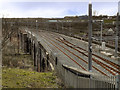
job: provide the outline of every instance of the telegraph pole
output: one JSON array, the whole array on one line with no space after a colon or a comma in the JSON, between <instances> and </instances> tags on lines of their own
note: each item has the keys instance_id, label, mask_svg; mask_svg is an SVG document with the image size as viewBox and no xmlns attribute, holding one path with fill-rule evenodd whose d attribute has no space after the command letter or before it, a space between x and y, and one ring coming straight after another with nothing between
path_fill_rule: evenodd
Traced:
<instances>
[{"instance_id":1,"label":"telegraph pole","mask_svg":"<svg viewBox=\"0 0 120 90\"><path fill-rule=\"evenodd\" d=\"M89 3L89 8L88 6L89 10L88 12L89 14L88 18L89 20L89 21L88 26L89 24L88 29L89 30L88 37L88 71L92 72L92 5L93 4Z\"/></svg>"}]
</instances>

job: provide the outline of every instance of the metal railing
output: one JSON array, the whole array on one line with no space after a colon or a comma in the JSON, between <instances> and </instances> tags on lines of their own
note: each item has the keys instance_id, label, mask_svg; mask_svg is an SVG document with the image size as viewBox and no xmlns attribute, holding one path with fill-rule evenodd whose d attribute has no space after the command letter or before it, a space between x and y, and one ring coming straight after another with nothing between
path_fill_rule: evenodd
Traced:
<instances>
[{"instance_id":1,"label":"metal railing","mask_svg":"<svg viewBox=\"0 0 120 90\"><path fill-rule=\"evenodd\" d=\"M60 60L58 60L57 65L55 67L56 71L58 74L58 75L64 83L66 87L73 88L105 88L115 90L120 90L120 82L119 78L120 80L119 76L120 77L119 75L115 76L105 77L107 76L102 76L92 73L87 72L83 72L72 67L70 67L61 63ZM89 77L91 74L91 78Z\"/></svg>"}]
</instances>

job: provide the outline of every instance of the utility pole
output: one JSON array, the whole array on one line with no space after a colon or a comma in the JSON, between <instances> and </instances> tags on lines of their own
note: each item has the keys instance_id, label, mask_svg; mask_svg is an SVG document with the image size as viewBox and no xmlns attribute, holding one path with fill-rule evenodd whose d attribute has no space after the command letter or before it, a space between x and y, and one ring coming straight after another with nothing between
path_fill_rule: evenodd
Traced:
<instances>
[{"instance_id":1,"label":"utility pole","mask_svg":"<svg viewBox=\"0 0 120 90\"><path fill-rule=\"evenodd\" d=\"M101 40L100 38L101 42L101 47L102 45L102 37L103 25L103 20L101 20Z\"/></svg>"},{"instance_id":2,"label":"utility pole","mask_svg":"<svg viewBox=\"0 0 120 90\"><path fill-rule=\"evenodd\" d=\"M45 23L46 27L46 32L47 30L47 20Z\"/></svg>"},{"instance_id":3,"label":"utility pole","mask_svg":"<svg viewBox=\"0 0 120 90\"><path fill-rule=\"evenodd\" d=\"M118 44L120 36L120 27L119 29L120 21L120 0L118 3L118 7L117 20L116 27L117 25L116 32L116 40L115 44L116 42L115 47L115 55L117 58L118 54L117 55L118 48ZM117 74L116 77L116 83L115 85L116 87L115 86L116 90L120 90L120 74ZM118 65L120 65L120 57L116 59L118 60ZM116 48L116 46L117 46L117 47ZM119 69L118 68L118 70L119 70Z\"/></svg>"},{"instance_id":4,"label":"utility pole","mask_svg":"<svg viewBox=\"0 0 120 90\"><path fill-rule=\"evenodd\" d=\"M56 23L57 27L57 33L58 31L58 19Z\"/></svg>"},{"instance_id":5,"label":"utility pole","mask_svg":"<svg viewBox=\"0 0 120 90\"><path fill-rule=\"evenodd\" d=\"M36 31L38 31L37 28L37 23L38 21L36 19Z\"/></svg>"},{"instance_id":6,"label":"utility pole","mask_svg":"<svg viewBox=\"0 0 120 90\"><path fill-rule=\"evenodd\" d=\"M31 20L31 42L32 44L32 31L33 25L32 24L33 24Z\"/></svg>"},{"instance_id":7,"label":"utility pole","mask_svg":"<svg viewBox=\"0 0 120 90\"><path fill-rule=\"evenodd\" d=\"M89 3L89 12L88 10L89 16L88 17L89 21L88 26L89 24L88 29L89 31L88 36L89 40L88 38L88 71L92 72L92 5L93 4Z\"/></svg>"},{"instance_id":8,"label":"utility pole","mask_svg":"<svg viewBox=\"0 0 120 90\"><path fill-rule=\"evenodd\" d=\"M115 44L115 57L116 57L119 55L117 54L118 50L118 35L119 23L118 25L119 21L119 13L117 13L117 17L116 20L117 18L116 22L117 20L116 25L116 31Z\"/></svg>"},{"instance_id":9,"label":"utility pole","mask_svg":"<svg viewBox=\"0 0 120 90\"><path fill-rule=\"evenodd\" d=\"M69 32L70 34L69 35L71 36L71 20L69 20Z\"/></svg>"},{"instance_id":10,"label":"utility pole","mask_svg":"<svg viewBox=\"0 0 120 90\"><path fill-rule=\"evenodd\" d=\"M19 53L19 46L20 48L19 41L20 35L19 28L18 28L17 33L18 39L17 37L18 41L18 55ZM19 25L19 21L17 26L18 27ZM11 36L10 35L10 37L11 37Z\"/></svg>"},{"instance_id":11,"label":"utility pole","mask_svg":"<svg viewBox=\"0 0 120 90\"><path fill-rule=\"evenodd\" d=\"M27 29L29 26L29 21L27 19Z\"/></svg>"},{"instance_id":12,"label":"utility pole","mask_svg":"<svg viewBox=\"0 0 120 90\"><path fill-rule=\"evenodd\" d=\"M63 20L61 21L62 25L62 32L63 30Z\"/></svg>"}]
</instances>

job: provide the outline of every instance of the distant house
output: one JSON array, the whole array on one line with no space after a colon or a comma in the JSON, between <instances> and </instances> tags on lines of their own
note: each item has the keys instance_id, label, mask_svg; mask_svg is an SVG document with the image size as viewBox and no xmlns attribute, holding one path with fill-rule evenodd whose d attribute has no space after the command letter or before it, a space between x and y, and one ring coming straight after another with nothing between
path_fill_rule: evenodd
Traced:
<instances>
[{"instance_id":1,"label":"distant house","mask_svg":"<svg viewBox=\"0 0 120 90\"><path fill-rule=\"evenodd\" d=\"M106 34L110 35L114 34L114 32L112 28L110 28L109 30L108 28L108 33Z\"/></svg>"},{"instance_id":2,"label":"distant house","mask_svg":"<svg viewBox=\"0 0 120 90\"><path fill-rule=\"evenodd\" d=\"M103 32L103 36L104 35L107 36L105 35L110 35L110 36L114 34L114 30L111 28L107 29L106 28Z\"/></svg>"},{"instance_id":3,"label":"distant house","mask_svg":"<svg viewBox=\"0 0 120 90\"><path fill-rule=\"evenodd\" d=\"M112 16L108 16L108 19L112 19Z\"/></svg>"}]
</instances>

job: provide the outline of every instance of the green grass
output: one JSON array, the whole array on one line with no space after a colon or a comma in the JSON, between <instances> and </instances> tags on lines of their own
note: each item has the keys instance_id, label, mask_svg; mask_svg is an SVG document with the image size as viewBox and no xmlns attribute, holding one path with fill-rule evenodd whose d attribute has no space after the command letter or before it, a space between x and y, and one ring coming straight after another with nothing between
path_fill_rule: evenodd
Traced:
<instances>
[{"instance_id":1,"label":"green grass","mask_svg":"<svg viewBox=\"0 0 120 90\"><path fill-rule=\"evenodd\" d=\"M17 45L17 41L16 43L13 39L13 41L8 43L3 50L2 55L2 66L3 64L2 73L2 84L3 88L33 88L63 88L64 85L63 84L59 78L55 75L55 72L39 72L33 71L34 69L33 60L31 55L23 53L23 52L21 49L18 55Z\"/></svg>"},{"instance_id":2,"label":"green grass","mask_svg":"<svg viewBox=\"0 0 120 90\"><path fill-rule=\"evenodd\" d=\"M52 73L54 72L48 72L42 73L31 71L21 69L13 68L3 68L2 73L2 84L3 88L28 88L26 87L31 88L57 88L59 87L57 83L56 82L56 76Z\"/></svg>"}]
</instances>

